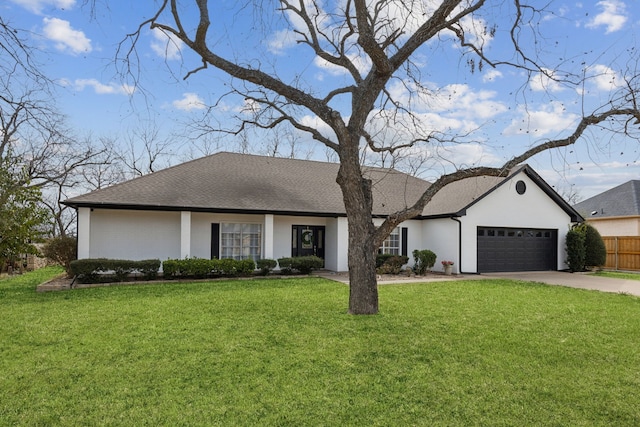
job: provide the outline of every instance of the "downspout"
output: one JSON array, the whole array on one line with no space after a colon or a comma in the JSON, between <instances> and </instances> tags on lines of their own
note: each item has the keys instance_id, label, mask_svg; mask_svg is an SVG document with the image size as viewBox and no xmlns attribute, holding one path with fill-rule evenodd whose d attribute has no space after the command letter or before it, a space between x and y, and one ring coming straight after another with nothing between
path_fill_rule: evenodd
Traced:
<instances>
[{"instance_id":1,"label":"downspout","mask_svg":"<svg viewBox=\"0 0 640 427\"><path fill-rule=\"evenodd\" d=\"M476 273L471 273L463 272L462 269L462 226L461 221L456 217L451 215L450 219L458 223L458 256L460 267L459 274L478 274Z\"/></svg>"}]
</instances>

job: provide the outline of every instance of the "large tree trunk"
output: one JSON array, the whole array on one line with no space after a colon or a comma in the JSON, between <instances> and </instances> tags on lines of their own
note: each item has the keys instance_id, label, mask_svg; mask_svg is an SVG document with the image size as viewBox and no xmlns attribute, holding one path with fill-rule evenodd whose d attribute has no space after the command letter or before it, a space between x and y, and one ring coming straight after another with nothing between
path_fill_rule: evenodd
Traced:
<instances>
[{"instance_id":1,"label":"large tree trunk","mask_svg":"<svg viewBox=\"0 0 640 427\"><path fill-rule=\"evenodd\" d=\"M378 295L376 271L376 251L371 249L369 243L370 237L365 236L359 224L352 224L351 219L349 222L349 252L348 256L350 289L349 302L349 314L377 314L379 309L378 306Z\"/></svg>"},{"instance_id":2,"label":"large tree trunk","mask_svg":"<svg viewBox=\"0 0 640 427\"><path fill-rule=\"evenodd\" d=\"M373 238L375 229L372 219L372 200L371 181L363 178L360 166L355 155L355 160L349 161L342 160L337 180L342 189L345 206L348 218L349 239L348 258L350 288L349 309L349 314L378 314L378 295L376 269L376 249Z\"/></svg>"}]
</instances>

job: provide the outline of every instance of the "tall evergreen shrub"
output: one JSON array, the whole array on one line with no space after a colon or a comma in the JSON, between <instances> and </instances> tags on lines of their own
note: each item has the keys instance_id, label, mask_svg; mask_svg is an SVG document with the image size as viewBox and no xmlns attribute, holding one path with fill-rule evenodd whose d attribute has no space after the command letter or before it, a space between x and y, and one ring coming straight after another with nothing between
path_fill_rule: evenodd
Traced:
<instances>
[{"instance_id":1,"label":"tall evergreen shrub","mask_svg":"<svg viewBox=\"0 0 640 427\"><path fill-rule=\"evenodd\" d=\"M573 272L583 271L585 267L586 252L585 241L585 233L575 226L567 233L566 238L567 262L569 270Z\"/></svg>"}]
</instances>

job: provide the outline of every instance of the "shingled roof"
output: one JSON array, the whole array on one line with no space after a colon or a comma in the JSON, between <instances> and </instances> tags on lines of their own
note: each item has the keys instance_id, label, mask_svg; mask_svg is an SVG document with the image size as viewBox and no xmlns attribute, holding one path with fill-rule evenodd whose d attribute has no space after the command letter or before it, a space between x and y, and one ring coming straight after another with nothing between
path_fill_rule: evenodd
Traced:
<instances>
[{"instance_id":1,"label":"shingled roof","mask_svg":"<svg viewBox=\"0 0 640 427\"><path fill-rule=\"evenodd\" d=\"M240 213L266 213L315 216L346 216L341 190L336 182L339 164L332 163L222 152L188 162L67 200L65 204L76 208L80 207L155 210L179 210ZM525 165L515 171L507 178L483 177L470 178L449 184L437 193L424 210L423 217L441 217L465 215L466 209L509 180L520 171L527 173L554 200L574 218L579 218L575 211L542 180L532 169ZM365 167L363 173L373 181L373 216L384 216L414 204L431 183L393 169Z\"/></svg>"},{"instance_id":2,"label":"shingled roof","mask_svg":"<svg viewBox=\"0 0 640 427\"><path fill-rule=\"evenodd\" d=\"M67 200L65 204L75 207L90 207L221 212L283 213L299 215L346 216L341 190L336 182L339 165L334 163L259 156L222 152L188 162ZM365 168L364 173L373 181L374 215L386 215L414 203L430 184L425 181L392 169L378 168Z\"/></svg>"},{"instance_id":3,"label":"shingled roof","mask_svg":"<svg viewBox=\"0 0 640 427\"><path fill-rule=\"evenodd\" d=\"M466 215L466 210L501 186L506 184L521 173L523 173L536 183L543 192L570 216L572 222L579 222L584 220L578 213L529 166L525 164L512 170L507 177L480 176L457 181L447 185L437 193L423 211L423 216L428 217L461 216Z\"/></svg>"},{"instance_id":4,"label":"shingled roof","mask_svg":"<svg viewBox=\"0 0 640 427\"><path fill-rule=\"evenodd\" d=\"M574 208L584 216L587 217L591 216L600 217L640 216L640 180L632 180L592 197L574 205Z\"/></svg>"}]
</instances>

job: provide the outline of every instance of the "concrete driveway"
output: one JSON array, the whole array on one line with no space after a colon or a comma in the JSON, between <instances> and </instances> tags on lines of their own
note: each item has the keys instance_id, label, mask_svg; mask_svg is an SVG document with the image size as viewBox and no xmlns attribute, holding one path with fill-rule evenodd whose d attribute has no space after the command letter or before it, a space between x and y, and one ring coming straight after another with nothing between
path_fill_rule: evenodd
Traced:
<instances>
[{"instance_id":1,"label":"concrete driveway","mask_svg":"<svg viewBox=\"0 0 640 427\"><path fill-rule=\"evenodd\" d=\"M640 281L600 277L591 275L587 273L573 273L558 271L539 271L534 272L520 272L498 273L483 273L478 277L486 277L505 278L517 280L546 283L545 284L566 286L576 288L616 293L623 293L638 296L640 296Z\"/></svg>"},{"instance_id":2,"label":"concrete driveway","mask_svg":"<svg viewBox=\"0 0 640 427\"><path fill-rule=\"evenodd\" d=\"M593 276L586 273L573 273L558 271L537 271L531 272L488 273L479 274L465 274L449 276L435 275L420 277L394 277L382 276L378 278L378 285L451 280L479 280L493 278L500 278L534 282L584 289L616 293L624 293L640 297L640 281L608 278ZM348 274L344 272L340 273L325 271L317 271L315 275L347 284L349 283Z\"/></svg>"}]
</instances>

